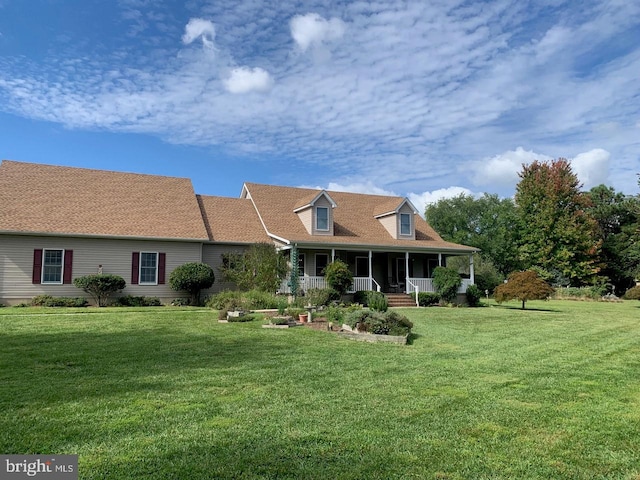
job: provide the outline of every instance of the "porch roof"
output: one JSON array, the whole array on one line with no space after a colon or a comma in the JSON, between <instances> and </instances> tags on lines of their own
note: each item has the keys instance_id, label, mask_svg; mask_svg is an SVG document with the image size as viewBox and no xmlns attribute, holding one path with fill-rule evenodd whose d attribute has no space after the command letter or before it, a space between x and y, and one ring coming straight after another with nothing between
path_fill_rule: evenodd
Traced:
<instances>
[{"instance_id":1,"label":"porch roof","mask_svg":"<svg viewBox=\"0 0 640 480\"><path fill-rule=\"evenodd\" d=\"M399 206L405 199L396 197L338 192L327 192L339 207L333 209L334 221L334 235L310 235L294 211L301 201L318 194L319 190L248 183L243 190L252 201L268 233L274 238L285 240L291 244L323 246L327 248L353 247L418 251L422 250L470 253L479 249L444 241L427 223L421 216L414 214L414 221L416 233L416 240L394 239L375 216L392 205Z\"/></svg>"}]
</instances>

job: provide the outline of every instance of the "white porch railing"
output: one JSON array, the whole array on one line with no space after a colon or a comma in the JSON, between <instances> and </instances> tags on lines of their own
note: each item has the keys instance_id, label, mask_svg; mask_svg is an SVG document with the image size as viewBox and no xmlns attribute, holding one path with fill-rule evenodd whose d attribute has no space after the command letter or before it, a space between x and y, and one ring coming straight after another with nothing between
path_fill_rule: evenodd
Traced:
<instances>
[{"instance_id":1,"label":"white porch railing","mask_svg":"<svg viewBox=\"0 0 640 480\"><path fill-rule=\"evenodd\" d=\"M299 279L299 290L306 291L314 288L318 289L327 288L325 277L319 276L301 276ZM409 278L408 294L417 287L420 292L435 292L432 278ZM379 286L375 280L371 281L370 277L354 277L354 281L349 293L353 293L356 291L377 290ZM473 283L470 279L463 279L460 287L457 293L466 293L467 287ZM289 280L285 279L281 284L279 293L291 293L290 288L288 284Z\"/></svg>"},{"instance_id":2,"label":"white porch railing","mask_svg":"<svg viewBox=\"0 0 640 480\"><path fill-rule=\"evenodd\" d=\"M424 292L435 292L435 288L433 285L433 280L430 278L409 278L409 282L414 285L418 287L419 291ZM470 279L462 279L462 283L458 290L458 293L466 293L467 287L473 283ZM409 288L409 294L412 289L413 288Z\"/></svg>"}]
</instances>

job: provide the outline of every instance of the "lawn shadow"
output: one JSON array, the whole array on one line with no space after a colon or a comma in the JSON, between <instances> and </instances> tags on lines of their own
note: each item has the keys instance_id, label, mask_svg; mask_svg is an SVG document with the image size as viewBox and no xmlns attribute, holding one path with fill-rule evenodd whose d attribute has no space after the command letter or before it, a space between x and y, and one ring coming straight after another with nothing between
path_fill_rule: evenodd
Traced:
<instances>
[{"instance_id":1,"label":"lawn shadow","mask_svg":"<svg viewBox=\"0 0 640 480\"><path fill-rule=\"evenodd\" d=\"M525 311L538 312L552 312L559 313L562 311L557 309L551 308L536 308L526 307L523 310L521 306L505 305L497 304L495 305L489 305L493 308L497 308L509 310Z\"/></svg>"}]
</instances>

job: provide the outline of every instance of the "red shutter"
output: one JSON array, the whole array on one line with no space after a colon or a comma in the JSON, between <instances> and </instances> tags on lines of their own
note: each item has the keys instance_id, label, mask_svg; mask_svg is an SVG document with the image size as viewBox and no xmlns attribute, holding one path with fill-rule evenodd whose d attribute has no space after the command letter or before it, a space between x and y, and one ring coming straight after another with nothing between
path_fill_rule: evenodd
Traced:
<instances>
[{"instance_id":1,"label":"red shutter","mask_svg":"<svg viewBox=\"0 0 640 480\"><path fill-rule=\"evenodd\" d=\"M138 252L133 252L132 255L132 265L131 280L131 284L135 284L134 285L139 283L139 261L140 253Z\"/></svg>"},{"instance_id":2,"label":"red shutter","mask_svg":"<svg viewBox=\"0 0 640 480\"><path fill-rule=\"evenodd\" d=\"M72 276L73 254L73 250L64 250L64 263L63 280L63 284L72 284Z\"/></svg>"},{"instance_id":3,"label":"red shutter","mask_svg":"<svg viewBox=\"0 0 640 480\"><path fill-rule=\"evenodd\" d=\"M165 284L165 280L166 260L166 253L159 253L158 257L158 284Z\"/></svg>"},{"instance_id":4,"label":"red shutter","mask_svg":"<svg viewBox=\"0 0 640 480\"><path fill-rule=\"evenodd\" d=\"M33 268L32 279L32 284L41 284L42 269L42 265L43 249L35 249L34 252Z\"/></svg>"}]
</instances>

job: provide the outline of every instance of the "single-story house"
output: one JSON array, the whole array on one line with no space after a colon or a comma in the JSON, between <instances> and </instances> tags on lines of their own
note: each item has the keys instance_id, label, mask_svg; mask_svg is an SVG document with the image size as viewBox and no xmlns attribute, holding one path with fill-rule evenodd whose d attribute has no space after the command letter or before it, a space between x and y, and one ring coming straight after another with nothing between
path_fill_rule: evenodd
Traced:
<instances>
[{"instance_id":1,"label":"single-story house","mask_svg":"<svg viewBox=\"0 0 640 480\"><path fill-rule=\"evenodd\" d=\"M151 175L45 165L4 160L0 165L0 304L26 303L35 295L70 296L85 295L71 283L76 277L98 273L118 274L128 282L123 294L155 296L166 302L181 295L169 288L168 277L173 269L187 262L206 262L214 268L217 280L210 293L234 287L223 281L219 270L224 252L240 252L257 242L270 242L290 256L295 251L301 290L325 286L322 269L338 257L349 265L355 278L354 290L377 290L388 292L432 291L431 273L449 255L469 255L472 274L461 286L462 293L473 280L472 255L477 249L444 241L424 220L407 198L360 194L246 183L238 198L196 195L189 179ZM280 291L287 293L289 284L284 281Z\"/></svg>"}]
</instances>

